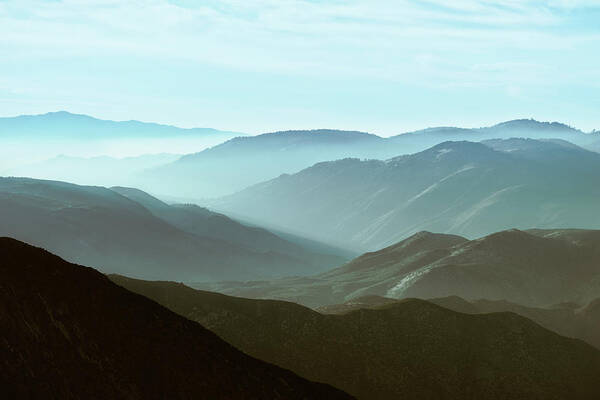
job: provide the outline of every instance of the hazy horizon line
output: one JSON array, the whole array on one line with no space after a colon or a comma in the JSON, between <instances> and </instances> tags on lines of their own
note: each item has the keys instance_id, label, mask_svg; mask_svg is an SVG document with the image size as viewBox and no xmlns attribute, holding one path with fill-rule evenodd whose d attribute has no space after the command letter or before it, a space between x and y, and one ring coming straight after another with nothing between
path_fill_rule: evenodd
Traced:
<instances>
[{"instance_id":1,"label":"hazy horizon line","mask_svg":"<svg viewBox=\"0 0 600 400\"><path fill-rule=\"evenodd\" d=\"M461 125L443 124L433 125L414 129L406 128L402 130L397 130L396 133L386 134L379 132L375 129L371 130L365 130L348 128L332 127L294 128L283 128L274 130L248 131L233 130L211 126L187 126L183 124L146 120L133 118L129 119L113 119L86 113L75 112L64 109L37 113L25 113L13 115L4 115L0 114L0 119L10 119L22 117L35 117L53 114L67 114L73 116L82 116L97 120L119 123L135 122L138 123L168 127L172 127L185 130L202 129L210 129L222 132L237 133L250 136L273 133L291 131L313 131L322 130L345 131L352 131L366 133L376 135L382 137L389 137L431 129L448 128L473 129L478 129L492 127L503 123L517 121L523 121L527 120L542 123L554 124L555 123L567 126L583 133L592 133L598 131L598 129L593 129L589 131L584 130L568 123L557 120L545 120L532 117L527 118L523 117L519 117L490 123L478 126L474 125Z\"/></svg>"}]
</instances>

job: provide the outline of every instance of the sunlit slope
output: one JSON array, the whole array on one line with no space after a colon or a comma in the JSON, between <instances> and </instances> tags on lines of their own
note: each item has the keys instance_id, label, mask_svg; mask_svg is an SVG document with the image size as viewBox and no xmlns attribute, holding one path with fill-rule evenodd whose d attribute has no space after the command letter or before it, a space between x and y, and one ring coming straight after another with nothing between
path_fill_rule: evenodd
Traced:
<instances>
[{"instance_id":1,"label":"sunlit slope","mask_svg":"<svg viewBox=\"0 0 600 400\"><path fill-rule=\"evenodd\" d=\"M471 300L475 299L504 300L532 307L544 307L559 303L574 302L582 306L597 298L600 291L600 231L587 230L540 230L528 231L510 230L496 233L470 241L456 236L421 232L392 246L360 256L347 264L329 272L308 277L273 280L269 282L227 282L196 286L238 296L261 298L273 298L293 301L313 307L342 303L368 295L402 298L412 297L427 298L458 296Z\"/></svg>"},{"instance_id":2,"label":"sunlit slope","mask_svg":"<svg viewBox=\"0 0 600 400\"><path fill-rule=\"evenodd\" d=\"M461 142L446 142L419 153L394 158L387 161L347 159L317 164L293 175L286 175L256 185L213 203L214 207L294 229L322 240L365 250L372 250L387 246L422 230L460 235L472 238L509 228L600 228L600 175L600 155L562 141L537 141L529 139L510 139L483 143Z\"/></svg>"}]
</instances>

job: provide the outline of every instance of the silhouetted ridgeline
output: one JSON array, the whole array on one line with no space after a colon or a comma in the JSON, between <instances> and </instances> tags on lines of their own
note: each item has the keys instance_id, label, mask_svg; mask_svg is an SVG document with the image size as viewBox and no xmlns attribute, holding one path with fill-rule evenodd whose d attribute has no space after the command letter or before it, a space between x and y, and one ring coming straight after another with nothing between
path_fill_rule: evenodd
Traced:
<instances>
[{"instance_id":1,"label":"silhouetted ridgeline","mask_svg":"<svg viewBox=\"0 0 600 400\"><path fill-rule=\"evenodd\" d=\"M543 308L528 307L502 300L489 300L483 299L468 301L456 296L450 296L442 298L428 299L428 301L446 308L459 312L470 314L478 314L496 312L512 312L530 319L546 328L564 336L581 339L600 349L600 297L583 306L573 303L562 303ZM342 314L355 310L376 308L401 301L401 300L372 295L350 300L342 304L324 306L317 308L317 311L328 314Z\"/></svg>"},{"instance_id":2,"label":"silhouetted ridgeline","mask_svg":"<svg viewBox=\"0 0 600 400\"><path fill-rule=\"evenodd\" d=\"M303 399L348 399L352 397L327 385L309 382L288 371L255 359L239 351L196 323L181 317L143 297L132 293L112 283L103 275L93 269L71 264L45 251L8 238L0 238L0 372L0 391L5 399L82 399L86 398L105 399Z\"/></svg>"}]
</instances>

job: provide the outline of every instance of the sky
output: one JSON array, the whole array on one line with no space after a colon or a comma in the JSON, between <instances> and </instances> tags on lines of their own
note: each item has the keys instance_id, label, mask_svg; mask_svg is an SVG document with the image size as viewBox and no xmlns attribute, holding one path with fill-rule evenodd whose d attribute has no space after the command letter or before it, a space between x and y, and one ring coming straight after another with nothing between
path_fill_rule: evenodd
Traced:
<instances>
[{"instance_id":1,"label":"sky","mask_svg":"<svg viewBox=\"0 0 600 400\"><path fill-rule=\"evenodd\" d=\"M289 129L333 128L369 131L385 136L432 126L480 127L519 117L563 122L589 132L600 127L600 0L426 0L195 0L0 0L0 117L63 110L117 120L135 119L190 127L206 127L252 133Z\"/></svg>"}]
</instances>

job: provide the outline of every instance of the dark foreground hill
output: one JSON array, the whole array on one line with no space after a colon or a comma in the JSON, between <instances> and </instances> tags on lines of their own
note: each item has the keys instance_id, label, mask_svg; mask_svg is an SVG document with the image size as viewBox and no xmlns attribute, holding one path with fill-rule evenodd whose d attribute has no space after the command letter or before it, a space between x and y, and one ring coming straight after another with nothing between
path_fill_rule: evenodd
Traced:
<instances>
[{"instance_id":1,"label":"dark foreground hill","mask_svg":"<svg viewBox=\"0 0 600 400\"><path fill-rule=\"evenodd\" d=\"M8 238L0 238L0 392L3 398L62 399L272 399L298 399L351 398L342 392L323 384L309 382L290 372L245 355L196 323L181 317L143 297L132 293L112 283L103 275L93 269L71 264L45 251Z\"/></svg>"},{"instance_id":2,"label":"dark foreground hill","mask_svg":"<svg viewBox=\"0 0 600 400\"><path fill-rule=\"evenodd\" d=\"M600 291L600 230L562 230L501 231L475 240L468 240L459 236L420 232L396 244L375 252L366 253L341 267L325 273L308 277L286 278L264 282L233 282L193 286L243 297L272 298L293 301L312 307L344 303L350 300L368 295L402 298L416 297L424 299L456 295L471 300L486 298L492 300L504 300L532 307L544 307L559 303L574 302L582 306L597 298Z\"/></svg>"},{"instance_id":3,"label":"dark foreground hill","mask_svg":"<svg viewBox=\"0 0 600 400\"><path fill-rule=\"evenodd\" d=\"M324 315L293 303L270 300L251 300L195 290L178 283L140 281L111 275L113 281L137 293L145 295L178 313L202 324L248 354L290 369L304 377L329 383L363 399L596 399L600 394L600 352L581 341L562 337L541 327L529 320L512 313L471 315L455 312L422 300L411 299L370 310L359 310L342 315Z\"/></svg>"},{"instance_id":4,"label":"dark foreground hill","mask_svg":"<svg viewBox=\"0 0 600 400\"><path fill-rule=\"evenodd\" d=\"M258 279L272 276L299 275L318 272L335 259L299 251L295 253L278 251L285 249L283 241L278 242L278 248L273 244L276 239L271 236L273 246L252 247L250 242L244 244L227 241L208 232L202 236L202 229L210 228L208 220L187 218L185 224L174 225L169 221L156 216L143 205L105 187L81 186L63 182L39 180L24 178L0 178L0 235L13 237L31 244L43 247L72 262L92 266L104 272L120 273L147 279L187 280L192 279ZM229 229L227 234L234 238L236 234L247 236L248 228L227 219L220 218L213 222ZM259 231L251 237L257 238L269 236L266 231ZM212 231L217 232L214 223Z\"/></svg>"}]
</instances>

